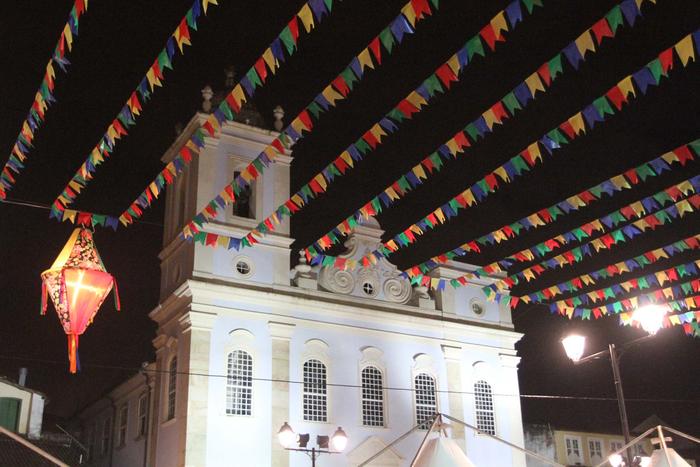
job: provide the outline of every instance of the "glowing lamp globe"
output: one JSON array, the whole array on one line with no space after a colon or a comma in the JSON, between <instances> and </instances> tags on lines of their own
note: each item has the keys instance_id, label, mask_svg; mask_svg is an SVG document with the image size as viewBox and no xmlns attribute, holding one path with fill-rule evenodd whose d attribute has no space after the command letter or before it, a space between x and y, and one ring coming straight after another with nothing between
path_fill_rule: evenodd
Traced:
<instances>
[{"instance_id":1,"label":"glowing lamp globe","mask_svg":"<svg viewBox=\"0 0 700 467\"><path fill-rule=\"evenodd\" d=\"M641 307L635 310L632 316L633 321L637 321L642 329L651 335L655 335L663 326L663 320L667 311L665 307L657 304L650 304Z\"/></svg>"},{"instance_id":2,"label":"glowing lamp globe","mask_svg":"<svg viewBox=\"0 0 700 467\"><path fill-rule=\"evenodd\" d=\"M585 337L578 335L570 335L561 340L567 356L573 361L577 362L580 360L584 352L585 344Z\"/></svg>"},{"instance_id":3,"label":"glowing lamp globe","mask_svg":"<svg viewBox=\"0 0 700 467\"><path fill-rule=\"evenodd\" d=\"M68 339L68 353L71 374L79 369L78 347L79 337L92 322L102 303L114 286L115 292L115 307L119 310L119 299L115 280L106 270L93 241L92 233L84 228L76 228L51 268L42 273L42 315L47 309L47 296L51 298L60 322Z\"/></svg>"}]
</instances>

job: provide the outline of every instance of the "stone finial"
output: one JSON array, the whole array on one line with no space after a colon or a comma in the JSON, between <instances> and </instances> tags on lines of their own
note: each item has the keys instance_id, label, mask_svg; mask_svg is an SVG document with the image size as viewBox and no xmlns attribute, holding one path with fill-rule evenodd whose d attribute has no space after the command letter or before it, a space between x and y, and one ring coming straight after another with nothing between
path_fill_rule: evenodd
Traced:
<instances>
[{"instance_id":1,"label":"stone finial","mask_svg":"<svg viewBox=\"0 0 700 467\"><path fill-rule=\"evenodd\" d=\"M307 264L307 260L305 255L304 250L299 250L299 261L297 265L296 265L294 269L299 275L303 275L308 274L311 270L311 266Z\"/></svg>"},{"instance_id":2,"label":"stone finial","mask_svg":"<svg viewBox=\"0 0 700 467\"><path fill-rule=\"evenodd\" d=\"M284 125L283 119L285 114L284 109L279 105L277 105L273 110L273 115L275 119L273 126L274 126L275 130L279 132L283 129Z\"/></svg>"},{"instance_id":3,"label":"stone finial","mask_svg":"<svg viewBox=\"0 0 700 467\"><path fill-rule=\"evenodd\" d=\"M212 89L210 85L206 85L201 91L201 94L203 99L202 106L202 110L206 113L210 113L212 109L212 104L211 100L214 94Z\"/></svg>"}]
</instances>

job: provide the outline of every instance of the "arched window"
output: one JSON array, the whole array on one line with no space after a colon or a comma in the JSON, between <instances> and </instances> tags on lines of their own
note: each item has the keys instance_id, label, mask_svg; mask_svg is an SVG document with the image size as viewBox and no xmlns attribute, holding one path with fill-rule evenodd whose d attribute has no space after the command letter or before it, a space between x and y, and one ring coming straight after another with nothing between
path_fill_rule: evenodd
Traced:
<instances>
[{"instance_id":1,"label":"arched window","mask_svg":"<svg viewBox=\"0 0 700 467\"><path fill-rule=\"evenodd\" d=\"M303 417L305 421L327 422L327 389L326 385L327 375L327 371L326 367L321 361L314 359L310 359L303 363Z\"/></svg>"},{"instance_id":2,"label":"arched window","mask_svg":"<svg viewBox=\"0 0 700 467\"><path fill-rule=\"evenodd\" d=\"M416 418L416 423L419 425L434 416L437 411L437 403L435 379L430 375L426 373L418 373L414 379L415 402ZM426 425L420 427L424 429L430 428Z\"/></svg>"},{"instance_id":3,"label":"arched window","mask_svg":"<svg viewBox=\"0 0 700 467\"><path fill-rule=\"evenodd\" d=\"M170 362L169 366L168 377L167 409L166 416L166 420L172 420L175 416L176 399L177 369L177 357L173 357Z\"/></svg>"},{"instance_id":4,"label":"arched window","mask_svg":"<svg viewBox=\"0 0 700 467\"><path fill-rule=\"evenodd\" d=\"M381 427L385 426L384 419L384 401L383 376L381 371L377 368L373 366L367 366L361 370L362 392L362 414L364 426Z\"/></svg>"},{"instance_id":5,"label":"arched window","mask_svg":"<svg viewBox=\"0 0 700 467\"><path fill-rule=\"evenodd\" d=\"M253 361L250 354L242 350L236 350L228 354L227 371L226 404L226 413L230 415L252 415L252 395Z\"/></svg>"},{"instance_id":6,"label":"arched window","mask_svg":"<svg viewBox=\"0 0 700 467\"><path fill-rule=\"evenodd\" d=\"M496 435L495 426L495 420L492 389L489 383L483 380L479 380L474 385L476 416L477 427L480 432L492 435Z\"/></svg>"}]
</instances>

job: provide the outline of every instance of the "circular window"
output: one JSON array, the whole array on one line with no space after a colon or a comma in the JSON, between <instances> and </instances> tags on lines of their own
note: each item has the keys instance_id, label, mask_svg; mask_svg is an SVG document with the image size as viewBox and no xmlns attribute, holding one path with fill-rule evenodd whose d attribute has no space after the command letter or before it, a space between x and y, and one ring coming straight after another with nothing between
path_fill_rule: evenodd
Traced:
<instances>
[{"instance_id":1,"label":"circular window","mask_svg":"<svg viewBox=\"0 0 700 467\"><path fill-rule=\"evenodd\" d=\"M364 282L362 286L363 291L366 295L370 296L374 295L375 289L373 284L369 282Z\"/></svg>"},{"instance_id":2,"label":"circular window","mask_svg":"<svg viewBox=\"0 0 700 467\"><path fill-rule=\"evenodd\" d=\"M473 300L470 302L470 306L473 313L479 316L483 314L485 311L485 307L483 303L481 301L477 300Z\"/></svg>"},{"instance_id":3,"label":"circular window","mask_svg":"<svg viewBox=\"0 0 700 467\"><path fill-rule=\"evenodd\" d=\"M253 271L252 262L247 258L238 258L234 260L234 267L237 274L244 277L247 277L251 275Z\"/></svg>"}]
</instances>

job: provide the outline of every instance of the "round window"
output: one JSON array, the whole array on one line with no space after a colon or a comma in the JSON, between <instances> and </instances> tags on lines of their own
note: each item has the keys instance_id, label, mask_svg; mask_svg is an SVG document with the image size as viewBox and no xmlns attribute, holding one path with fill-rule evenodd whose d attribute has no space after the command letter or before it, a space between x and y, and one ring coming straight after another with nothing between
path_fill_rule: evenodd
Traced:
<instances>
[{"instance_id":1,"label":"round window","mask_svg":"<svg viewBox=\"0 0 700 467\"><path fill-rule=\"evenodd\" d=\"M477 315L481 315L484 313L485 309L484 304L477 300L475 300L471 302L471 308L473 313Z\"/></svg>"},{"instance_id":2,"label":"round window","mask_svg":"<svg viewBox=\"0 0 700 467\"><path fill-rule=\"evenodd\" d=\"M375 289L373 284L369 282L364 282L362 286L362 289L365 294L371 296L374 294Z\"/></svg>"},{"instance_id":3,"label":"round window","mask_svg":"<svg viewBox=\"0 0 700 467\"><path fill-rule=\"evenodd\" d=\"M251 272L251 267L249 263L243 260L240 260L236 262L235 267L236 271L241 275L246 276L250 274Z\"/></svg>"}]
</instances>

